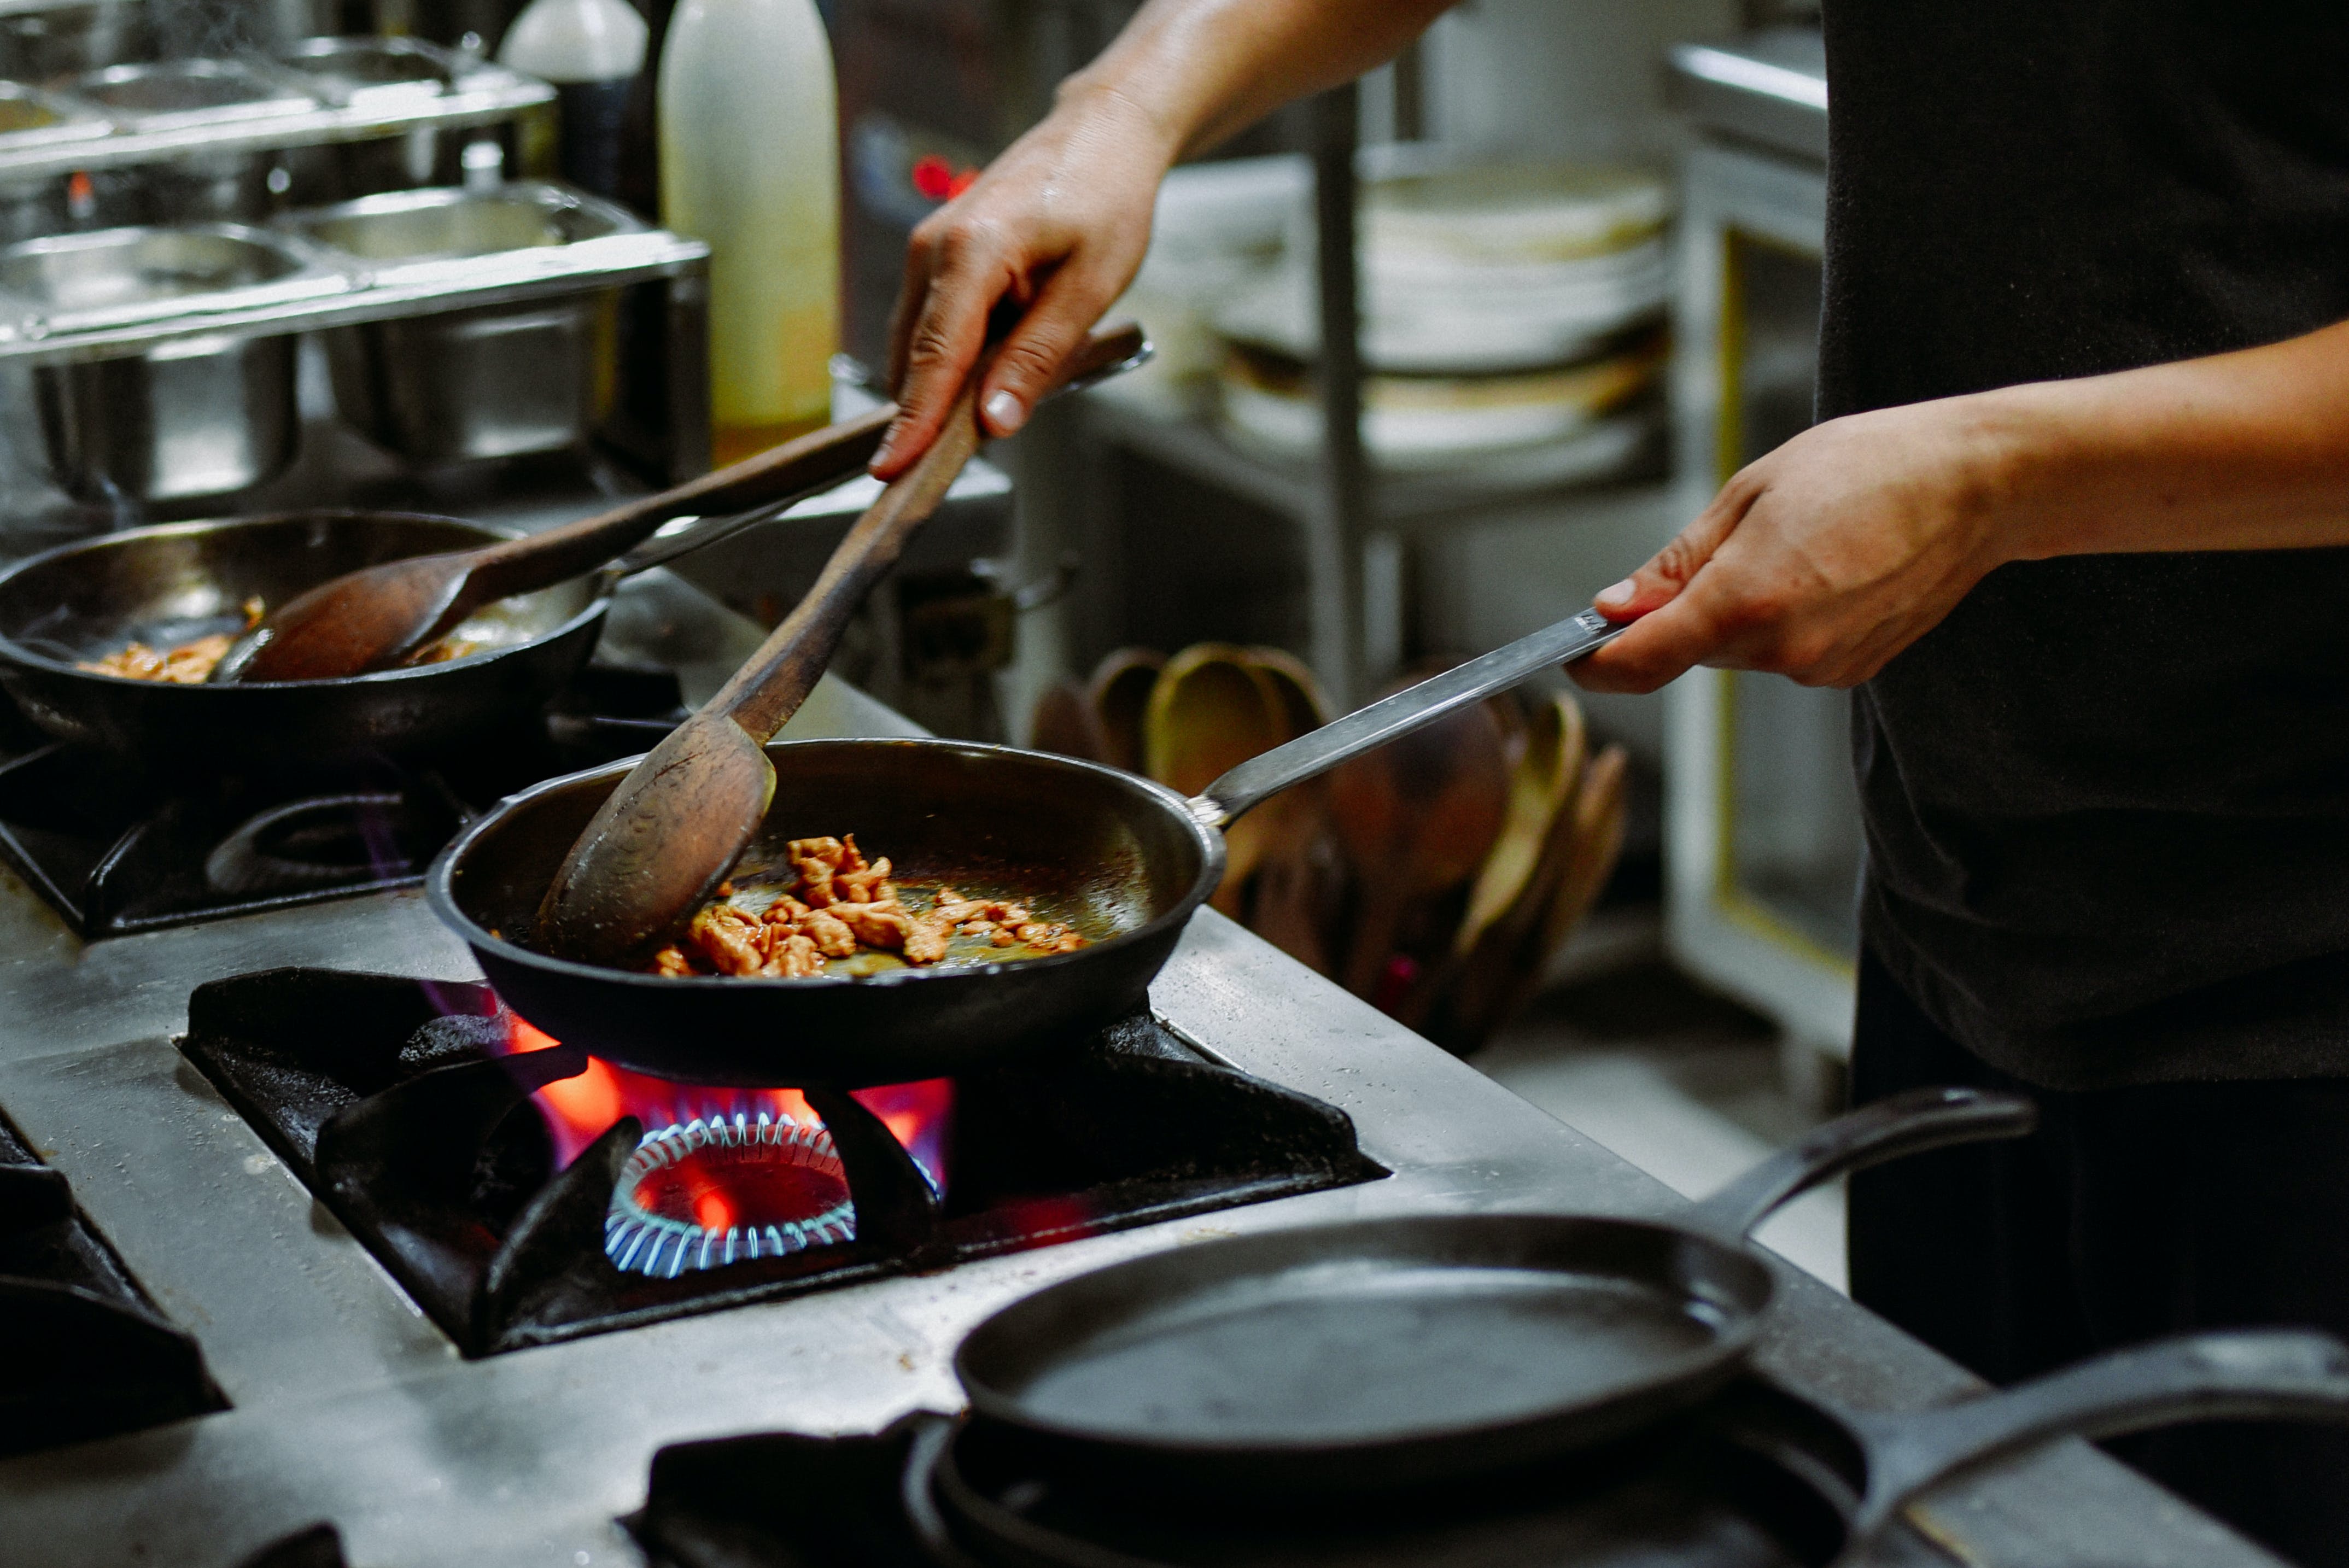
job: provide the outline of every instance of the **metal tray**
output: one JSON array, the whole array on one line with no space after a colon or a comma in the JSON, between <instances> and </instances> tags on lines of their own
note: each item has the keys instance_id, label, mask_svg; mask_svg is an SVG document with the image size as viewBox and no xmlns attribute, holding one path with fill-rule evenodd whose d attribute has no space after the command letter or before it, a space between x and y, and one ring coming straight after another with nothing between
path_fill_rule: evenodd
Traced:
<instances>
[{"instance_id":1,"label":"metal tray","mask_svg":"<svg viewBox=\"0 0 2349 1568\"><path fill-rule=\"evenodd\" d=\"M44 147L61 142L79 142L109 134L111 124L88 107L43 89L17 82L0 80L0 158L18 149Z\"/></svg>"},{"instance_id":2,"label":"metal tray","mask_svg":"<svg viewBox=\"0 0 2349 1568\"><path fill-rule=\"evenodd\" d=\"M615 204L556 184L518 181L488 193L442 190L397 193L286 216L272 232L214 224L60 236L18 249L44 259L14 287L0 274L0 359L105 359L202 335L306 331L597 291L651 279L698 274L706 268L708 246L648 226ZM96 298L46 284L83 248L121 261L129 235L219 235L264 245L289 259L285 270L269 278L242 276L232 285L212 286L200 268L178 294L141 287L139 299ZM355 216L445 221L447 210L469 205L520 212L560 238L516 249L394 255Z\"/></svg>"},{"instance_id":3,"label":"metal tray","mask_svg":"<svg viewBox=\"0 0 2349 1568\"><path fill-rule=\"evenodd\" d=\"M272 58L182 60L97 70L47 96L78 125L95 121L97 129L67 140L0 134L0 184L82 170L98 170L183 157L374 139L413 129L498 123L554 102L555 89L543 81L418 39L311 39Z\"/></svg>"}]
</instances>

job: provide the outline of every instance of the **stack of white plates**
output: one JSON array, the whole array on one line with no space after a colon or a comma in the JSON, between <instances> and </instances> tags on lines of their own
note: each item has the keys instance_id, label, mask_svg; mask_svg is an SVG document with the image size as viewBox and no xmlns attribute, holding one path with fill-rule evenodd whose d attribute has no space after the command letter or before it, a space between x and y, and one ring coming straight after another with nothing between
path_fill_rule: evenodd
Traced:
<instances>
[{"instance_id":1,"label":"stack of white plates","mask_svg":"<svg viewBox=\"0 0 2349 1568\"><path fill-rule=\"evenodd\" d=\"M1633 171L1539 165L1445 170L1376 179L1366 187L1360 237L1365 444L1384 467L1433 468L1614 429L1606 445L1630 452L1649 420L1624 413L1657 384L1664 360L1661 322L1670 282L1665 232L1671 200L1661 181ZM1222 371L1224 418L1237 438L1283 455L1304 455L1319 442L1308 367L1319 355L1310 232L1292 235L1280 263L1230 295L1214 323L1230 346Z\"/></svg>"}]
</instances>

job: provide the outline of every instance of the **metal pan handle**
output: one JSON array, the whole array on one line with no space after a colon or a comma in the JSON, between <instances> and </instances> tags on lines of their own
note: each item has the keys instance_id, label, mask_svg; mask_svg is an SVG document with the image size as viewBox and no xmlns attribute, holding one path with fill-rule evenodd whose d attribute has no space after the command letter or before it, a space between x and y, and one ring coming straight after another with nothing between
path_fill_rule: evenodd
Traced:
<instances>
[{"instance_id":1,"label":"metal pan handle","mask_svg":"<svg viewBox=\"0 0 2349 1568\"><path fill-rule=\"evenodd\" d=\"M1846 1560L1855 1560L1909 1501L1946 1479L2054 1437L2099 1439L2170 1424L2209 1419L2292 1419L2349 1424L2349 1346L2313 1329L2259 1329L2199 1334L2110 1353L2078 1366L1958 1405L1923 1412L1844 1414L1842 1418L1868 1452L1868 1487L1852 1517Z\"/></svg>"},{"instance_id":2,"label":"metal pan handle","mask_svg":"<svg viewBox=\"0 0 2349 1568\"><path fill-rule=\"evenodd\" d=\"M1818 1127L1704 1199L1679 1222L1737 1242L1784 1203L1827 1180L1897 1158L1956 1145L2025 1136L2037 1127L2036 1105L2022 1096L1971 1088L1919 1088L1867 1106Z\"/></svg>"},{"instance_id":3,"label":"metal pan handle","mask_svg":"<svg viewBox=\"0 0 2349 1568\"><path fill-rule=\"evenodd\" d=\"M1431 723L1460 708L1513 686L1546 668L1568 663L1597 650L1625 630L1592 608L1354 712L1243 763L1222 775L1188 803L1193 815L1212 827L1222 828L1269 797Z\"/></svg>"}]
</instances>

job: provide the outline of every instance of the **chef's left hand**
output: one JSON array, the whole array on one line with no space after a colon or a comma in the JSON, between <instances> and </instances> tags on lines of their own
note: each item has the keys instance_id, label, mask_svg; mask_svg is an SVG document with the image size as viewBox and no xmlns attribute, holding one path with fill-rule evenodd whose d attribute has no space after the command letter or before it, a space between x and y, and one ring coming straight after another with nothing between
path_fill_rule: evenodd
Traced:
<instances>
[{"instance_id":1,"label":"chef's left hand","mask_svg":"<svg viewBox=\"0 0 2349 1568\"><path fill-rule=\"evenodd\" d=\"M1580 685L1599 691L1650 693L1697 665L1779 673L1806 685L1849 687L1866 680L1941 619L1978 581L2012 553L2001 546L1997 425L1976 413L1971 398L1953 398L1845 417L1811 428L1736 473L1702 513L1632 577L1600 593L1595 604L1611 619L1638 622L1608 647L1568 667Z\"/></svg>"}]
</instances>

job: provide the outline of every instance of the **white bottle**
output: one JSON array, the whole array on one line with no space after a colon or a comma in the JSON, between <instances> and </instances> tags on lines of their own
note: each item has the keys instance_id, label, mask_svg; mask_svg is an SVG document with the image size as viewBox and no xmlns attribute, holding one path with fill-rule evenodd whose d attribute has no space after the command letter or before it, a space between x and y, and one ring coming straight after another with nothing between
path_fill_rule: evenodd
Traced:
<instances>
[{"instance_id":1,"label":"white bottle","mask_svg":"<svg viewBox=\"0 0 2349 1568\"><path fill-rule=\"evenodd\" d=\"M499 52L500 63L555 85L560 119L557 161L562 176L576 186L606 196L617 195L620 180L624 122L633 83L643 68L649 36L647 22L626 0L533 0L509 28Z\"/></svg>"},{"instance_id":2,"label":"white bottle","mask_svg":"<svg viewBox=\"0 0 2349 1568\"><path fill-rule=\"evenodd\" d=\"M830 362L838 340L839 191L834 75L828 38L812 0L681 0L670 22L659 67L658 99L662 220L665 226L711 246L709 325L714 457L721 466L820 426L830 417Z\"/></svg>"}]
</instances>

